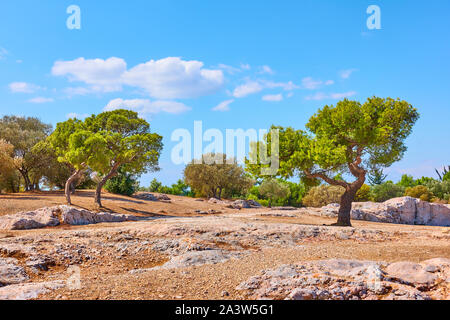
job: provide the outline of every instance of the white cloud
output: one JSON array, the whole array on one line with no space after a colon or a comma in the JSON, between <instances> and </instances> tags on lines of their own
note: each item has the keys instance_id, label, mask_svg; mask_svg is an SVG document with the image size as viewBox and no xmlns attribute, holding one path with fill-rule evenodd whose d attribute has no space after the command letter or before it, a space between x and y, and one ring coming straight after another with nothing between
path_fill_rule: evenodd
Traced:
<instances>
[{"instance_id":1,"label":"white cloud","mask_svg":"<svg viewBox=\"0 0 450 320\"><path fill-rule=\"evenodd\" d=\"M39 97L34 97L36 98L29 99L28 102L37 104L41 104L45 103L54 102L54 100L53 98Z\"/></svg>"},{"instance_id":2,"label":"white cloud","mask_svg":"<svg viewBox=\"0 0 450 320\"><path fill-rule=\"evenodd\" d=\"M74 113L70 113L66 115L67 120L68 119L72 119L75 118L81 120L85 119L85 118L89 117L89 114L82 114Z\"/></svg>"},{"instance_id":3,"label":"white cloud","mask_svg":"<svg viewBox=\"0 0 450 320\"><path fill-rule=\"evenodd\" d=\"M273 102L282 101L283 99L283 95L281 94L275 94L273 95L266 95L262 97L263 102L264 101L268 101Z\"/></svg>"},{"instance_id":4,"label":"white cloud","mask_svg":"<svg viewBox=\"0 0 450 320\"><path fill-rule=\"evenodd\" d=\"M251 68L252 67L248 64L241 64L240 67L242 70L250 70Z\"/></svg>"},{"instance_id":5,"label":"white cloud","mask_svg":"<svg viewBox=\"0 0 450 320\"><path fill-rule=\"evenodd\" d=\"M330 95L332 99L336 99L337 100L345 98L351 97L357 94L355 91L348 91L350 92L338 93L334 93Z\"/></svg>"},{"instance_id":6,"label":"white cloud","mask_svg":"<svg viewBox=\"0 0 450 320\"><path fill-rule=\"evenodd\" d=\"M246 83L239 86L235 88L233 92L233 96L237 98L241 98L247 96L251 94L257 93L263 90L263 87L259 82L255 81L247 81Z\"/></svg>"},{"instance_id":7,"label":"white cloud","mask_svg":"<svg viewBox=\"0 0 450 320\"><path fill-rule=\"evenodd\" d=\"M159 60L153 60L136 66L123 74L123 82L128 85L138 87L144 89L153 97L160 99L192 98L211 94L217 91L224 84L224 78L222 70L212 70L203 68L203 62L197 61L185 61L177 57L170 57Z\"/></svg>"},{"instance_id":8,"label":"white cloud","mask_svg":"<svg viewBox=\"0 0 450 320\"><path fill-rule=\"evenodd\" d=\"M121 78L127 67L126 63L123 59L112 57L106 60L100 59L86 59L82 57L71 61L56 61L52 68L52 75L57 76L66 76L72 82L83 82L90 86L89 90L93 92L109 92L120 91L122 87L121 82Z\"/></svg>"},{"instance_id":9,"label":"white cloud","mask_svg":"<svg viewBox=\"0 0 450 320\"><path fill-rule=\"evenodd\" d=\"M104 109L104 111L110 111L120 109L127 109L132 110L137 112L141 115L152 114L156 114L162 112L177 114L185 112L192 109L182 103L171 101L151 101L147 99L134 99L126 100L119 98L110 101Z\"/></svg>"},{"instance_id":10,"label":"white cloud","mask_svg":"<svg viewBox=\"0 0 450 320\"><path fill-rule=\"evenodd\" d=\"M243 71L239 68L238 68L224 64L219 64L217 67L220 69L225 71L230 74L234 74Z\"/></svg>"},{"instance_id":11,"label":"white cloud","mask_svg":"<svg viewBox=\"0 0 450 320\"><path fill-rule=\"evenodd\" d=\"M212 109L214 111L222 111L220 112L228 111L230 110L229 105L235 101L234 99L230 99L232 100L227 100L222 102Z\"/></svg>"},{"instance_id":12,"label":"white cloud","mask_svg":"<svg viewBox=\"0 0 450 320\"><path fill-rule=\"evenodd\" d=\"M349 69L345 70L342 70L340 73L340 77L343 79L348 79L351 75L354 72L358 70L356 69Z\"/></svg>"},{"instance_id":13,"label":"white cloud","mask_svg":"<svg viewBox=\"0 0 450 320\"><path fill-rule=\"evenodd\" d=\"M265 65L261 67L260 66L260 70L259 73L262 74L272 74L270 75L274 74L274 71L269 67L271 66Z\"/></svg>"},{"instance_id":14,"label":"white cloud","mask_svg":"<svg viewBox=\"0 0 450 320\"><path fill-rule=\"evenodd\" d=\"M339 100L344 98L348 98L357 94L355 91L350 91L348 92L340 93L336 93L326 94L322 92L319 92L313 95L308 96L304 99L309 100L314 100L316 101L330 99L335 100Z\"/></svg>"},{"instance_id":15,"label":"white cloud","mask_svg":"<svg viewBox=\"0 0 450 320\"><path fill-rule=\"evenodd\" d=\"M0 48L0 60L5 58L8 54L9 53L5 48L1 47Z\"/></svg>"},{"instance_id":16,"label":"white cloud","mask_svg":"<svg viewBox=\"0 0 450 320\"><path fill-rule=\"evenodd\" d=\"M286 91L291 91L300 87L296 85L291 81L287 82L278 82L263 80L247 80L247 82L235 88L233 92L233 96L237 98L241 98L253 94L260 92L265 89L270 89L281 88Z\"/></svg>"},{"instance_id":17,"label":"white cloud","mask_svg":"<svg viewBox=\"0 0 450 320\"><path fill-rule=\"evenodd\" d=\"M319 92L312 95L308 96L304 99L309 100L316 100L314 101L324 100L328 98L329 97L325 94L321 92Z\"/></svg>"},{"instance_id":18,"label":"white cloud","mask_svg":"<svg viewBox=\"0 0 450 320\"><path fill-rule=\"evenodd\" d=\"M302 79L302 84L303 88L310 90L314 90L319 88L323 86L323 85L327 85L326 86L334 84L334 81L332 80L323 81L319 80L315 80L311 77L306 77Z\"/></svg>"},{"instance_id":19,"label":"white cloud","mask_svg":"<svg viewBox=\"0 0 450 320\"><path fill-rule=\"evenodd\" d=\"M261 81L265 88L273 89L276 88L281 88L285 90L286 91L291 91L299 88L299 86L294 84L292 81L286 82L281 82L265 81Z\"/></svg>"},{"instance_id":20,"label":"white cloud","mask_svg":"<svg viewBox=\"0 0 450 320\"><path fill-rule=\"evenodd\" d=\"M9 88L11 92L16 93L33 93L40 89L40 87L34 84L23 82L14 82L9 84Z\"/></svg>"}]
</instances>

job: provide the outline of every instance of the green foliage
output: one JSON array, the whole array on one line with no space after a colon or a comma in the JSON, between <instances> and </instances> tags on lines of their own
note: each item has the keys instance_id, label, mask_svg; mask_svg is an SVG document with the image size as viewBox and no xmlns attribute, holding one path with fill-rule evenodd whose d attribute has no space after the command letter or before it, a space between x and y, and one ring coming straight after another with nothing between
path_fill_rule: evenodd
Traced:
<instances>
[{"instance_id":1,"label":"green foliage","mask_svg":"<svg viewBox=\"0 0 450 320\"><path fill-rule=\"evenodd\" d=\"M132 196L137 190L139 184L135 176L127 172L123 168L119 168L118 174L106 182L105 187L106 190L111 193L124 195L128 196Z\"/></svg>"},{"instance_id":2,"label":"green foliage","mask_svg":"<svg viewBox=\"0 0 450 320\"><path fill-rule=\"evenodd\" d=\"M11 192L15 192L19 191L19 187L16 188L17 184L17 180L21 181L18 178L16 170L14 166L14 146L4 140L0 139L0 194L2 191Z\"/></svg>"},{"instance_id":3,"label":"green foliage","mask_svg":"<svg viewBox=\"0 0 450 320\"><path fill-rule=\"evenodd\" d=\"M438 175L440 181L450 180L450 165L446 167L446 166L443 167L443 171L441 172L436 169L435 170Z\"/></svg>"},{"instance_id":4,"label":"green foliage","mask_svg":"<svg viewBox=\"0 0 450 320\"><path fill-rule=\"evenodd\" d=\"M402 197L404 193L405 189L404 187L394 184L393 183L389 181L382 184L373 186L371 189L371 199L376 202L383 202L393 198Z\"/></svg>"},{"instance_id":5,"label":"green foliage","mask_svg":"<svg viewBox=\"0 0 450 320\"><path fill-rule=\"evenodd\" d=\"M383 183L387 177L388 176L384 174L382 169L380 168L371 168L368 172L368 180L370 184L370 185L374 186L375 185L379 185Z\"/></svg>"},{"instance_id":6,"label":"green foliage","mask_svg":"<svg viewBox=\"0 0 450 320\"><path fill-rule=\"evenodd\" d=\"M178 179L177 183L173 184L169 187L170 186L165 186L155 178L151 181L149 188L140 188L140 190L144 191L161 193L182 196L186 196L193 197L195 196L194 192L191 191L188 185L186 185L182 179Z\"/></svg>"},{"instance_id":7,"label":"green foliage","mask_svg":"<svg viewBox=\"0 0 450 320\"><path fill-rule=\"evenodd\" d=\"M442 181L430 181L425 184L425 185L432 194L436 197L442 200L449 201L450 199L450 180L446 180Z\"/></svg>"},{"instance_id":8,"label":"green foliage","mask_svg":"<svg viewBox=\"0 0 450 320\"><path fill-rule=\"evenodd\" d=\"M184 174L184 182L199 196L214 197L219 199L223 196L228 197L232 197L235 195L245 195L254 183L254 181L247 177L242 167L238 165L236 159L227 159L226 155L222 154L204 154L202 159L194 160L185 167Z\"/></svg>"},{"instance_id":9,"label":"green foliage","mask_svg":"<svg viewBox=\"0 0 450 320\"><path fill-rule=\"evenodd\" d=\"M160 191L163 186L161 182L159 182L155 177L151 182L149 187L148 190L150 192L160 192Z\"/></svg>"},{"instance_id":10,"label":"green foliage","mask_svg":"<svg viewBox=\"0 0 450 320\"><path fill-rule=\"evenodd\" d=\"M278 130L279 148L273 148L271 135L266 135L263 140L251 145L250 159L246 159L246 169L254 176L261 175L261 168L267 168L271 165L257 164L267 150L270 155L272 151L280 150L273 156L279 156L280 167L276 175L286 178L296 175L305 176L311 179L321 179L331 185L344 187L346 191L341 199L341 207L349 208L354 196L364 183L369 168L383 168L391 165L402 158L407 148L404 142L412 131L413 126L419 117L418 111L407 102L397 99L372 97L362 104L358 101L342 100L335 106L325 106L312 116L306 125L307 131L297 130L290 128L272 126L271 131ZM350 210L340 212L338 225L350 225ZM350 175L354 176L355 180L350 182L334 179L336 175L343 177Z\"/></svg>"},{"instance_id":11,"label":"green foliage","mask_svg":"<svg viewBox=\"0 0 450 320\"><path fill-rule=\"evenodd\" d=\"M430 202L433 198L434 197L433 193L429 191L427 187L422 185L418 185L418 186L406 188L405 192L405 196L409 196L411 197L418 198L423 201L427 201Z\"/></svg>"},{"instance_id":12,"label":"green foliage","mask_svg":"<svg viewBox=\"0 0 450 320\"><path fill-rule=\"evenodd\" d=\"M363 185L358 191L356 194L355 199L355 201L359 202L363 202L370 201L371 197L371 188L369 185L365 184L363 184Z\"/></svg>"},{"instance_id":13,"label":"green foliage","mask_svg":"<svg viewBox=\"0 0 450 320\"><path fill-rule=\"evenodd\" d=\"M339 203L341 198L345 191L344 187L327 185L321 185L323 186L313 187L303 198L303 205L307 207L322 207L332 203Z\"/></svg>"},{"instance_id":14,"label":"green foliage","mask_svg":"<svg viewBox=\"0 0 450 320\"><path fill-rule=\"evenodd\" d=\"M145 120L140 118L136 112L121 109L119 110L104 112L98 115L93 115L85 120L84 124L87 131L94 137L101 137L101 143L98 145L95 159L91 159L89 166L95 171L102 175L108 174L112 171L117 171L119 166L123 166L124 170L133 174L140 174L159 170L158 165L159 158L162 147L162 137L154 133L150 133L150 126Z\"/></svg>"},{"instance_id":15,"label":"green foliage","mask_svg":"<svg viewBox=\"0 0 450 320\"><path fill-rule=\"evenodd\" d=\"M408 188L413 187L418 185L418 183L411 175L403 174L400 181L396 184L405 188Z\"/></svg>"},{"instance_id":16,"label":"green foliage","mask_svg":"<svg viewBox=\"0 0 450 320\"><path fill-rule=\"evenodd\" d=\"M39 142L44 140L47 137L51 130L52 126L41 122L38 118L28 117L5 116L0 119L0 139L3 139L14 146L14 166L20 173L23 179L25 190L31 190L39 187L39 183L42 176L42 172L39 169L43 162L44 161L40 155L32 151L33 147Z\"/></svg>"},{"instance_id":17,"label":"green foliage","mask_svg":"<svg viewBox=\"0 0 450 320\"><path fill-rule=\"evenodd\" d=\"M289 186L277 180L273 179L268 179L263 182L259 188L259 193L263 196L267 197L269 200L269 206L271 206L274 200L276 200L286 198L290 195L290 191Z\"/></svg>"}]
</instances>

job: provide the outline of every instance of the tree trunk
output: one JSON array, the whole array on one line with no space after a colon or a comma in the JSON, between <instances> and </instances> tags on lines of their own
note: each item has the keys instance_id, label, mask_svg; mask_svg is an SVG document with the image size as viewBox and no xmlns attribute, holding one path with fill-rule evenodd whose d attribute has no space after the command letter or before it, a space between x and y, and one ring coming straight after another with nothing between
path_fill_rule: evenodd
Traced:
<instances>
[{"instance_id":1,"label":"tree trunk","mask_svg":"<svg viewBox=\"0 0 450 320\"><path fill-rule=\"evenodd\" d=\"M96 190L95 197L94 201L98 208L102 208L101 197L101 192L103 187L109 179L116 175L117 173L117 171L120 165L116 163L110 171L98 184Z\"/></svg>"},{"instance_id":2,"label":"tree trunk","mask_svg":"<svg viewBox=\"0 0 450 320\"><path fill-rule=\"evenodd\" d=\"M21 174L24 180L24 183L25 191L30 191L30 180L28 176L28 173L22 169L19 169L19 171Z\"/></svg>"},{"instance_id":3,"label":"tree trunk","mask_svg":"<svg viewBox=\"0 0 450 320\"><path fill-rule=\"evenodd\" d=\"M355 192L348 190L342 195L340 202L340 206L338 214L338 220L336 224L338 226L351 226L351 215L352 203L354 198Z\"/></svg>"},{"instance_id":4,"label":"tree trunk","mask_svg":"<svg viewBox=\"0 0 450 320\"><path fill-rule=\"evenodd\" d=\"M76 170L69 178L66 182L65 187L65 195L67 204L69 205L73 204L71 202L71 188L73 181L75 181L83 171L84 170Z\"/></svg>"}]
</instances>

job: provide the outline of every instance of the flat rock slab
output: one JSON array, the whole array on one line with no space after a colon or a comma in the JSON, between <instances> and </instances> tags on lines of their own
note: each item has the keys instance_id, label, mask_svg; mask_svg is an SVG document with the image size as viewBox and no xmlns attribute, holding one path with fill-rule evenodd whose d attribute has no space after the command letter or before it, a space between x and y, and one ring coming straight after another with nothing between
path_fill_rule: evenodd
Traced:
<instances>
[{"instance_id":1,"label":"flat rock slab","mask_svg":"<svg viewBox=\"0 0 450 320\"><path fill-rule=\"evenodd\" d=\"M0 230L19 230L34 229L57 226L61 224L78 225L84 225L108 222L113 222L136 221L140 219L139 217L128 215L103 212L98 213L72 207L65 205L59 205L61 206L47 207L28 212L22 212L8 215L0 216Z\"/></svg>"},{"instance_id":2,"label":"flat rock slab","mask_svg":"<svg viewBox=\"0 0 450 320\"><path fill-rule=\"evenodd\" d=\"M26 283L11 285L4 287L0 287L0 300L28 300L38 298L39 295L44 294L52 290L56 290L62 288L66 285L64 281L51 281L49 282Z\"/></svg>"},{"instance_id":3,"label":"flat rock slab","mask_svg":"<svg viewBox=\"0 0 450 320\"><path fill-rule=\"evenodd\" d=\"M416 225L444 226L450 226L450 205L445 204L431 203L410 197L400 197L391 199L383 203L366 202L352 203L351 218L357 220L363 220L367 221ZM336 217L339 209L339 204L331 204L322 208L318 215L330 217Z\"/></svg>"},{"instance_id":4,"label":"flat rock slab","mask_svg":"<svg viewBox=\"0 0 450 320\"><path fill-rule=\"evenodd\" d=\"M337 259L307 262L293 265L285 265L273 270L264 270L261 275L254 276L239 285L236 289L247 292L250 298L255 299L321 300L376 300L380 299L395 300L413 300L450 299L450 259L438 258L425 261L419 264L410 262L402 262L390 263Z\"/></svg>"},{"instance_id":5,"label":"flat rock slab","mask_svg":"<svg viewBox=\"0 0 450 320\"><path fill-rule=\"evenodd\" d=\"M19 266L16 259L12 258L0 258L0 287L23 282L28 280L29 278L25 271L23 267Z\"/></svg>"}]
</instances>

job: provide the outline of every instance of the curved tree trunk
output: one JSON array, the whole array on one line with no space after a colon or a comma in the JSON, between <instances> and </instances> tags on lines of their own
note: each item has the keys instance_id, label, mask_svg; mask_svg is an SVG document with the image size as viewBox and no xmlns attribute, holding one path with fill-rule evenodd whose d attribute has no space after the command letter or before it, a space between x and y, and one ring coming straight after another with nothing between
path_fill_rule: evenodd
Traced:
<instances>
[{"instance_id":1,"label":"curved tree trunk","mask_svg":"<svg viewBox=\"0 0 450 320\"><path fill-rule=\"evenodd\" d=\"M97 207L101 208L102 207L101 198L101 192L103 187L109 179L110 179L117 174L117 171L120 165L116 163L110 171L98 184L96 190L95 197L94 201Z\"/></svg>"},{"instance_id":2,"label":"curved tree trunk","mask_svg":"<svg viewBox=\"0 0 450 320\"><path fill-rule=\"evenodd\" d=\"M79 178L79 177L83 171L84 170L76 170L69 178L66 182L65 187L65 195L67 204L69 205L73 204L71 202L71 187L74 181Z\"/></svg>"},{"instance_id":3,"label":"curved tree trunk","mask_svg":"<svg viewBox=\"0 0 450 320\"><path fill-rule=\"evenodd\" d=\"M338 226L351 226L351 217L352 203L358 189L352 188L353 189L346 190L342 196L340 202L340 206L338 214L338 220L336 224Z\"/></svg>"}]
</instances>

